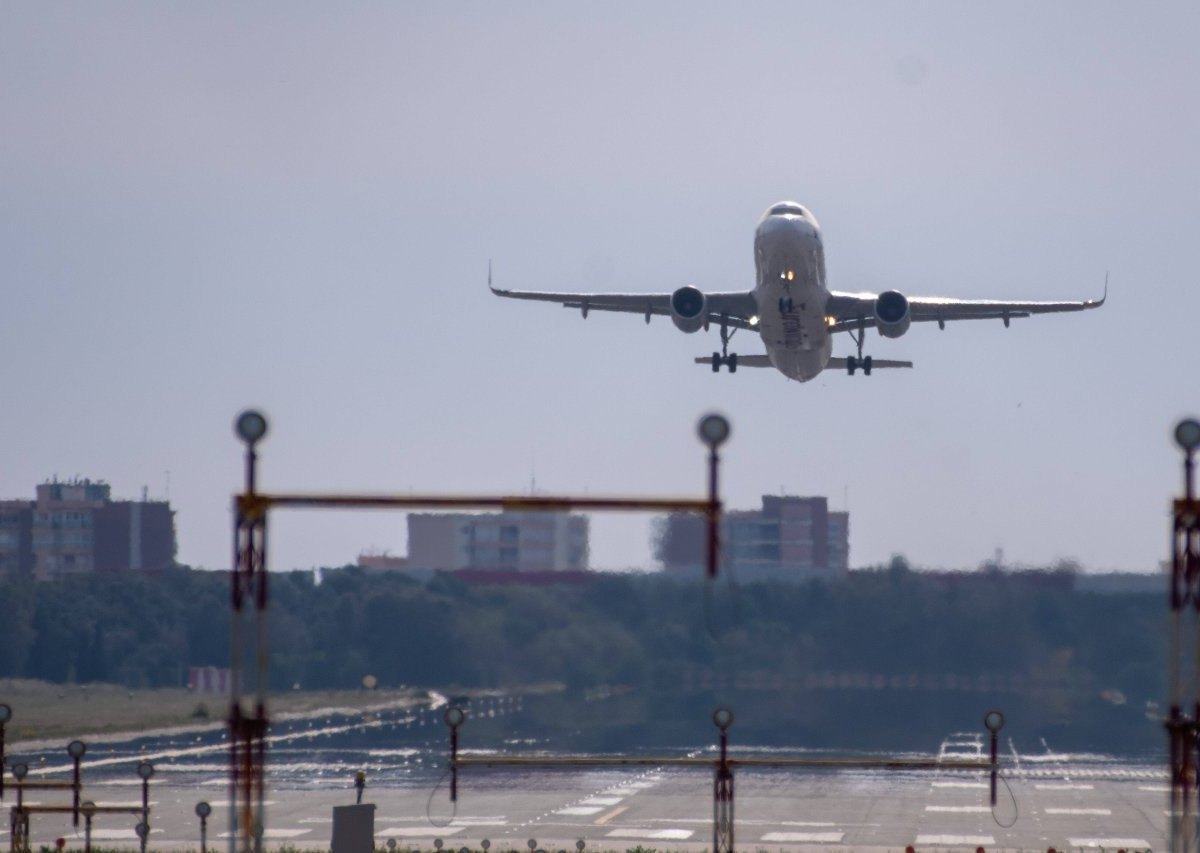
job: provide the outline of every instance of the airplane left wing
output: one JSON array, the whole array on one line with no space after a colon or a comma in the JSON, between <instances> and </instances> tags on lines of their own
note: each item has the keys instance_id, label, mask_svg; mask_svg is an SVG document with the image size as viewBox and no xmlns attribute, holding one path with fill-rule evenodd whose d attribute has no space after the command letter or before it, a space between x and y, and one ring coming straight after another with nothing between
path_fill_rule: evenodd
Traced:
<instances>
[{"instance_id":1,"label":"airplane left wing","mask_svg":"<svg viewBox=\"0 0 1200 853\"><path fill-rule=\"evenodd\" d=\"M1100 307L1106 302L1107 284L1104 295L1098 300L1070 301L1013 301L951 298L945 297L908 297L907 302L910 319L914 322L934 321L943 327L947 321L975 319L1001 319L1007 326L1011 319L1027 317L1036 314L1081 311ZM875 307L879 294L870 293L846 293L833 291L826 305L826 313L833 321L829 327L832 332L876 326Z\"/></svg>"}]
</instances>

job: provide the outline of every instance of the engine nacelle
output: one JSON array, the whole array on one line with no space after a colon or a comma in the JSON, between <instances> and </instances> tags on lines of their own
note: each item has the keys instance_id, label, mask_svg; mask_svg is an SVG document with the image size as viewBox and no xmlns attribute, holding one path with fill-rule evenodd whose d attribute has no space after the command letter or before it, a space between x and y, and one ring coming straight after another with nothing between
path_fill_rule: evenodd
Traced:
<instances>
[{"instance_id":1,"label":"engine nacelle","mask_svg":"<svg viewBox=\"0 0 1200 853\"><path fill-rule=\"evenodd\" d=\"M882 293L876 298L875 307L876 325L881 335L888 338L897 338L903 335L909 328L911 324L911 319L908 300L901 292L891 290Z\"/></svg>"},{"instance_id":2,"label":"engine nacelle","mask_svg":"<svg viewBox=\"0 0 1200 853\"><path fill-rule=\"evenodd\" d=\"M678 288L673 293L670 300L671 318L675 326L680 330L686 333L694 333L702 328L707 317L707 301L705 295L696 287L689 285Z\"/></svg>"}]
</instances>

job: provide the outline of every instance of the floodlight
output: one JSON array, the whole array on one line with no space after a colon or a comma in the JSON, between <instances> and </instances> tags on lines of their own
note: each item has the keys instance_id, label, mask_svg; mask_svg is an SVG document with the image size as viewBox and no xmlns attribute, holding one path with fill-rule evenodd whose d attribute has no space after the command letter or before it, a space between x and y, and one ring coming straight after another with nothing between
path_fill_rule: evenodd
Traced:
<instances>
[{"instance_id":1,"label":"floodlight","mask_svg":"<svg viewBox=\"0 0 1200 853\"><path fill-rule=\"evenodd\" d=\"M716 726L721 729L726 729L731 726L734 719L734 715L731 709L724 707L720 707L715 710L713 714L713 721Z\"/></svg>"},{"instance_id":2,"label":"floodlight","mask_svg":"<svg viewBox=\"0 0 1200 853\"><path fill-rule=\"evenodd\" d=\"M1004 715L999 711L995 710L991 710L984 716L984 725L992 734L996 734L1003 728L1005 721Z\"/></svg>"},{"instance_id":3,"label":"floodlight","mask_svg":"<svg viewBox=\"0 0 1200 853\"><path fill-rule=\"evenodd\" d=\"M456 728L464 722L465 718L465 714L463 710L457 706L449 706L444 713L444 721L452 728Z\"/></svg>"},{"instance_id":4,"label":"floodlight","mask_svg":"<svg viewBox=\"0 0 1200 853\"><path fill-rule=\"evenodd\" d=\"M268 426L266 418L259 410L249 409L242 412L235 421L235 430L238 436L249 445L253 445L263 438L267 432Z\"/></svg>"},{"instance_id":5,"label":"floodlight","mask_svg":"<svg viewBox=\"0 0 1200 853\"><path fill-rule=\"evenodd\" d=\"M18 782L22 781L28 773L28 765L23 762L12 765L12 773Z\"/></svg>"},{"instance_id":6,"label":"floodlight","mask_svg":"<svg viewBox=\"0 0 1200 853\"><path fill-rule=\"evenodd\" d=\"M142 761L137 766L136 774L144 781L149 781L154 774L154 767L149 761Z\"/></svg>"},{"instance_id":7,"label":"floodlight","mask_svg":"<svg viewBox=\"0 0 1200 853\"><path fill-rule=\"evenodd\" d=\"M78 760L82 758L86 752L86 747L85 743L79 740L74 740L68 744L67 749L68 755L73 759Z\"/></svg>"},{"instance_id":8,"label":"floodlight","mask_svg":"<svg viewBox=\"0 0 1200 853\"><path fill-rule=\"evenodd\" d=\"M720 414L712 413L703 417L698 424L698 433L701 440L715 450L728 439L732 428L727 418Z\"/></svg>"},{"instance_id":9,"label":"floodlight","mask_svg":"<svg viewBox=\"0 0 1200 853\"><path fill-rule=\"evenodd\" d=\"M12 711L10 706L6 704L0 704L0 724L8 722L12 717Z\"/></svg>"},{"instance_id":10,"label":"floodlight","mask_svg":"<svg viewBox=\"0 0 1200 853\"><path fill-rule=\"evenodd\" d=\"M195 807L195 814L202 819L205 819L209 817L212 811L211 805L206 801L199 801Z\"/></svg>"},{"instance_id":11,"label":"floodlight","mask_svg":"<svg viewBox=\"0 0 1200 853\"><path fill-rule=\"evenodd\" d=\"M91 817L95 812L97 808L96 804L92 801L88 800L80 804L80 809L86 816Z\"/></svg>"},{"instance_id":12,"label":"floodlight","mask_svg":"<svg viewBox=\"0 0 1200 853\"><path fill-rule=\"evenodd\" d=\"M1175 442L1187 453L1191 455L1200 445L1200 422L1195 419L1189 418L1180 421L1175 428L1174 433Z\"/></svg>"}]
</instances>

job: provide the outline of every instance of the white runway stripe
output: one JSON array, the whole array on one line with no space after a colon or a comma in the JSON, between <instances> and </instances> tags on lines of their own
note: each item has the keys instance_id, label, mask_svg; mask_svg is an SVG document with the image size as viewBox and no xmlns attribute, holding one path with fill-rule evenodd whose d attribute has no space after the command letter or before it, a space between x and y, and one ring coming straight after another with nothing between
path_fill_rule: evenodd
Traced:
<instances>
[{"instance_id":1,"label":"white runway stripe","mask_svg":"<svg viewBox=\"0 0 1200 853\"><path fill-rule=\"evenodd\" d=\"M313 831L310 829L265 829L263 835L263 839L286 839L295 838ZM226 832L217 837L226 839L231 837L231 833Z\"/></svg>"},{"instance_id":2,"label":"white runway stripe","mask_svg":"<svg viewBox=\"0 0 1200 853\"><path fill-rule=\"evenodd\" d=\"M1058 783L1035 783L1034 788L1040 790L1094 790L1094 785L1088 784Z\"/></svg>"},{"instance_id":3,"label":"white runway stripe","mask_svg":"<svg viewBox=\"0 0 1200 853\"><path fill-rule=\"evenodd\" d=\"M377 838L386 838L390 836L401 837L437 837L454 835L462 831L464 827L440 827L423 826L419 827L392 827L381 830L377 830L375 834Z\"/></svg>"},{"instance_id":4,"label":"white runway stripe","mask_svg":"<svg viewBox=\"0 0 1200 853\"><path fill-rule=\"evenodd\" d=\"M1088 815L1107 816L1111 815L1111 810L1106 808L1044 808L1044 813L1048 815Z\"/></svg>"},{"instance_id":5,"label":"white runway stripe","mask_svg":"<svg viewBox=\"0 0 1200 853\"><path fill-rule=\"evenodd\" d=\"M971 835L927 834L929 835L918 835L915 840L915 845L952 846L968 845L981 846L995 845L995 840L993 836Z\"/></svg>"},{"instance_id":6,"label":"white runway stripe","mask_svg":"<svg viewBox=\"0 0 1200 853\"><path fill-rule=\"evenodd\" d=\"M991 811L990 806L949 806L927 805L924 810L928 812L949 813L987 813Z\"/></svg>"},{"instance_id":7,"label":"white runway stripe","mask_svg":"<svg viewBox=\"0 0 1200 853\"><path fill-rule=\"evenodd\" d=\"M610 838L624 838L662 840L689 840L693 834L693 830L677 829L664 829L660 830L629 828L621 828L610 831L606 836Z\"/></svg>"},{"instance_id":8,"label":"white runway stripe","mask_svg":"<svg viewBox=\"0 0 1200 853\"><path fill-rule=\"evenodd\" d=\"M1070 847L1098 847L1107 849L1126 848L1146 849L1151 847L1147 840L1135 838L1068 838Z\"/></svg>"},{"instance_id":9,"label":"white runway stripe","mask_svg":"<svg viewBox=\"0 0 1200 853\"><path fill-rule=\"evenodd\" d=\"M603 806L573 806L554 810L554 814L560 815L577 816L588 816L597 814L603 810Z\"/></svg>"},{"instance_id":10,"label":"white runway stripe","mask_svg":"<svg viewBox=\"0 0 1200 853\"><path fill-rule=\"evenodd\" d=\"M980 789L986 790L990 787L988 783L976 782L938 782L932 782L933 788Z\"/></svg>"},{"instance_id":11,"label":"white runway stripe","mask_svg":"<svg viewBox=\"0 0 1200 853\"><path fill-rule=\"evenodd\" d=\"M845 833L838 831L832 832L774 832L765 834L760 841L764 842L787 843L841 843Z\"/></svg>"}]
</instances>

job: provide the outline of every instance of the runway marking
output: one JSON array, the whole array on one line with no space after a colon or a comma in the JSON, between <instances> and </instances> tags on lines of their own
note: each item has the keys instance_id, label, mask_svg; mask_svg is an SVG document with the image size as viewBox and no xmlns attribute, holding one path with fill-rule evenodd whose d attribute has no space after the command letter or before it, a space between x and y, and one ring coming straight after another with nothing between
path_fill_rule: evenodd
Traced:
<instances>
[{"instance_id":1,"label":"runway marking","mask_svg":"<svg viewBox=\"0 0 1200 853\"><path fill-rule=\"evenodd\" d=\"M457 817L450 820L449 826L461 827L503 825L507 823L506 816L475 816ZM380 816L375 819L379 823L406 823L419 822L425 824L429 819L423 816L418 817L408 816ZM331 819L324 819L331 823Z\"/></svg>"},{"instance_id":2,"label":"runway marking","mask_svg":"<svg viewBox=\"0 0 1200 853\"><path fill-rule=\"evenodd\" d=\"M1044 813L1048 815L1087 815L1108 816L1112 813L1110 809L1104 808L1044 808Z\"/></svg>"},{"instance_id":3,"label":"runway marking","mask_svg":"<svg viewBox=\"0 0 1200 853\"><path fill-rule=\"evenodd\" d=\"M301 824L332 824L332 818L322 818L320 817L316 818L310 817L308 818L303 818L298 821Z\"/></svg>"},{"instance_id":4,"label":"runway marking","mask_svg":"<svg viewBox=\"0 0 1200 853\"><path fill-rule=\"evenodd\" d=\"M93 829L91 834L92 840L131 840L138 839L138 835L134 829ZM162 833L164 830L152 829L150 834Z\"/></svg>"},{"instance_id":5,"label":"runway marking","mask_svg":"<svg viewBox=\"0 0 1200 853\"><path fill-rule=\"evenodd\" d=\"M989 813L992 809L988 806L949 806L927 805L924 810L928 812L953 813Z\"/></svg>"},{"instance_id":6,"label":"runway marking","mask_svg":"<svg viewBox=\"0 0 1200 853\"><path fill-rule=\"evenodd\" d=\"M804 842L817 843L840 843L844 836L844 832L836 831L834 832L774 832L763 835L760 841L765 842L796 843Z\"/></svg>"},{"instance_id":7,"label":"runway marking","mask_svg":"<svg viewBox=\"0 0 1200 853\"><path fill-rule=\"evenodd\" d=\"M464 827L440 827L425 826L421 827L392 827L374 832L376 836L423 837L434 837L454 835L462 831Z\"/></svg>"},{"instance_id":8,"label":"runway marking","mask_svg":"<svg viewBox=\"0 0 1200 853\"><path fill-rule=\"evenodd\" d=\"M95 804L99 807L128 808L141 810L142 805L141 799L137 800L113 801L96 801ZM158 801L149 801L148 805L152 807L158 805Z\"/></svg>"},{"instance_id":9,"label":"runway marking","mask_svg":"<svg viewBox=\"0 0 1200 853\"><path fill-rule=\"evenodd\" d=\"M1151 847L1147 840L1134 838L1068 838L1070 847L1132 848L1146 849Z\"/></svg>"},{"instance_id":10,"label":"runway marking","mask_svg":"<svg viewBox=\"0 0 1200 853\"><path fill-rule=\"evenodd\" d=\"M1168 786L1158 785L1139 785L1138 790L1146 792L1163 793L1170 793L1172 789Z\"/></svg>"},{"instance_id":11,"label":"runway marking","mask_svg":"<svg viewBox=\"0 0 1200 853\"><path fill-rule=\"evenodd\" d=\"M598 796L588 798L580 801L580 805L588 805L611 806L618 804L622 801L623 797L602 797Z\"/></svg>"},{"instance_id":12,"label":"runway marking","mask_svg":"<svg viewBox=\"0 0 1200 853\"><path fill-rule=\"evenodd\" d=\"M209 805L213 808L230 808L230 802L227 798L223 800L209 800ZM265 800L262 804L265 806L277 805L277 801L271 800Z\"/></svg>"},{"instance_id":13,"label":"runway marking","mask_svg":"<svg viewBox=\"0 0 1200 853\"><path fill-rule=\"evenodd\" d=\"M642 838L656 840L689 840L693 834L693 830L679 829L668 829L656 830L632 828L613 829L605 837L612 838L632 838L637 839Z\"/></svg>"},{"instance_id":14,"label":"runway marking","mask_svg":"<svg viewBox=\"0 0 1200 853\"><path fill-rule=\"evenodd\" d=\"M918 835L915 840L915 845L930 845L953 846L965 845L986 846L996 844L993 836L951 835L943 835L931 834L929 835Z\"/></svg>"},{"instance_id":15,"label":"runway marking","mask_svg":"<svg viewBox=\"0 0 1200 853\"><path fill-rule=\"evenodd\" d=\"M834 827L838 825L833 822L818 822L796 821L780 821L779 825L787 826L808 827ZM743 823L749 823L745 821L740 821ZM760 823L767 823L765 820Z\"/></svg>"},{"instance_id":16,"label":"runway marking","mask_svg":"<svg viewBox=\"0 0 1200 853\"><path fill-rule=\"evenodd\" d=\"M626 805L618 807L596 819L593 823L596 825L604 825L619 815L628 810L629 806Z\"/></svg>"},{"instance_id":17,"label":"runway marking","mask_svg":"<svg viewBox=\"0 0 1200 853\"><path fill-rule=\"evenodd\" d=\"M980 782L935 782L931 785L936 788L951 788L974 789L988 789L988 784Z\"/></svg>"},{"instance_id":18,"label":"runway marking","mask_svg":"<svg viewBox=\"0 0 1200 853\"><path fill-rule=\"evenodd\" d=\"M262 836L267 839L288 839L297 837L312 832L312 829L265 829ZM229 838L233 835L228 832L219 835L218 838Z\"/></svg>"},{"instance_id":19,"label":"runway marking","mask_svg":"<svg viewBox=\"0 0 1200 853\"><path fill-rule=\"evenodd\" d=\"M583 816L589 816L597 814L603 810L603 806L573 806L554 810L554 814L560 815Z\"/></svg>"},{"instance_id":20,"label":"runway marking","mask_svg":"<svg viewBox=\"0 0 1200 853\"><path fill-rule=\"evenodd\" d=\"M1056 783L1035 783L1034 788L1040 790L1094 790L1094 785L1088 784Z\"/></svg>"}]
</instances>

